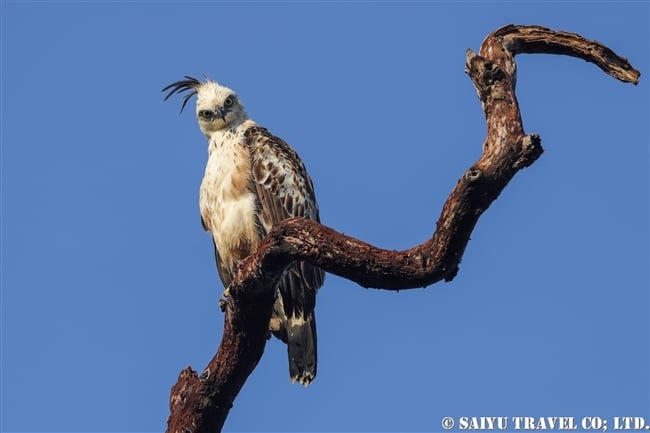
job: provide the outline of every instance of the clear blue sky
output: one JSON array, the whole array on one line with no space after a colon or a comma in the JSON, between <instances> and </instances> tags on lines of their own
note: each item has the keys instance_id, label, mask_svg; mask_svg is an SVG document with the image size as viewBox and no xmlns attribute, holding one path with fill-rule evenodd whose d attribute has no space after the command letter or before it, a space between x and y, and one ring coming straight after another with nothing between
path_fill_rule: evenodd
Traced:
<instances>
[{"instance_id":1,"label":"clear blue sky","mask_svg":"<svg viewBox=\"0 0 650 433\"><path fill-rule=\"evenodd\" d=\"M406 3L14 2L1 2L2 19L2 378L2 431L161 431L166 427L169 391L184 366L203 370L220 341L223 317L216 304L221 292L209 236L201 229L197 193L208 150L191 108L179 116L180 97L163 104L160 88L187 75L206 75L236 90L253 118L293 145L303 158L314 181L324 224L384 248L403 249L424 241L433 231L443 203L462 173L479 157L485 134L484 116L464 67L466 48L477 50L486 34L507 23L537 24L578 33L605 43L643 72L639 86L620 83L582 60L544 55L518 57L518 94L526 131L540 133L546 153L532 167L521 172L480 219L454 282L399 293L367 290L330 274L318 297L319 374L309 389L289 383L285 346L274 339L236 401L225 427L229 431L435 431L444 416L644 416L650 420L649 373L649 2L410 2Z\"/></svg>"}]
</instances>

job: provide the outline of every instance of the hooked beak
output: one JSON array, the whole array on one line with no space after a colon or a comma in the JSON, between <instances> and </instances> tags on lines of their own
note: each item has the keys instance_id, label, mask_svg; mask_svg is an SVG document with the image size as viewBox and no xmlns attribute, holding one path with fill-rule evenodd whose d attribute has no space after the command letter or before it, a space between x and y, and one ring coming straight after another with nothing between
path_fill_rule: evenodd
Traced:
<instances>
[{"instance_id":1,"label":"hooked beak","mask_svg":"<svg viewBox=\"0 0 650 433\"><path fill-rule=\"evenodd\" d=\"M218 107L217 107L214 113L215 113L216 117L217 117L225 121L225 116L227 112L225 108L222 106Z\"/></svg>"}]
</instances>

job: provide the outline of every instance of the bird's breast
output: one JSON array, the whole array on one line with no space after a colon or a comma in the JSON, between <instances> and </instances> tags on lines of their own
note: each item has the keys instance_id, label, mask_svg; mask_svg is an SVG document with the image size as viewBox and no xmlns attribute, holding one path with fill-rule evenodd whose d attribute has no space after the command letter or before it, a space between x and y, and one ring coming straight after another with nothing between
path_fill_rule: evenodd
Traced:
<instances>
[{"instance_id":1,"label":"bird's breast","mask_svg":"<svg viewBox=\"0 0 650 433\"><path fill-rule=\"evenodd\" d=\"M220 257L227 269L233 269L237 262L250 254L258 245L260 236L258 230L255 214L256 208L256 197L250 189L250 158L247 148L239 142L234 140L226 140L219 143L212 143L204 177L200 189L200 208L202 217L207 229L212 233Z\"/></svg>"}]
</instances>

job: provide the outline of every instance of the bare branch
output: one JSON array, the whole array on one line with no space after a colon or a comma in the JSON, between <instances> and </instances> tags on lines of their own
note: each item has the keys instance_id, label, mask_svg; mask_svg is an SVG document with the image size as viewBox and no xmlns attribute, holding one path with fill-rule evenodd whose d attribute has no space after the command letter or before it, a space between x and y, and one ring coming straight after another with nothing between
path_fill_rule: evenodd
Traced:
<instances>
[{"instance_id":1,"label":"bare branch","mask_svg":"<svg viewBox=\"0 0 650 433\"><path fill-rule=\"evenodd\" d=\"M300 219L286 220L275 226L261 244L256 253L243 261L229 289L231 295L227 298L223 338L217 353L201 376L188 367L182 371L171 393L168 432L191 433L220 431L236 396L262 355L267 337L275 287L286 266L296 259L309 261L328 271L367 287L397 290L428 286L442 280L451 281L455 276L471 233L479 219L518 171L532 164L543 152L539 136L525 134L515 93L516 71L514 56L519 53L543 53L567 55L584 59L597 65L604 71L619 80L636 84L640 74L627 61L600 43L585 39L578 35L537 26L507 25L493 32L483 42L478 55L467 50L466 71L472 80L486 117L487 137L483 145L483 154L461 177L445 203L432 237L422 244L404 251L384 250L340 233L310 220Z\"/></svg>"},{"instance_id":2,"label":"bare branch","mask_svg":"<svg viewBox=\"0 0 650 433\"><path fill-rule=\"evenodd\" d=\"M533 54L537 53L556 54L576 57L595 64L609 75L621 81L637 84L641 73L632 67L626 58L618 56L610 49L599 42L586 39L578 34L553 30L540 26L523 26L507 25L497 30L484 41L480 54L485 56L484 50L488 50L494 45L487 40L492 39L504 47L514 55L521 53L528 53Z\"/></svg>"}]
</instances>

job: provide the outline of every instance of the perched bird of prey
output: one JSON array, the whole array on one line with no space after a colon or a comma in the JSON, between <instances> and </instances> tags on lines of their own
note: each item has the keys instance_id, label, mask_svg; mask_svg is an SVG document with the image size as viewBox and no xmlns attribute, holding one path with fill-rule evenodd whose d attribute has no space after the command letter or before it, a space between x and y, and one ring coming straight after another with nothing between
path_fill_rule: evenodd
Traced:
<instances>
[{"instance_id":1,"label":"perched bird of prey","mask_svg":"<svg viewBox=\"0 0 650 433\"><path fill-rule=\"evenodd\" d=\"M164 88L162 92L169 91L165 98L185 92L181 113L192 96L196 95L196 113L200 129L208 140L208 161L200 188L200 209L203 228L212 234L218 272L224 287L228 288L233 278L237 263L255 251L260 242L275 223L291 217L303 217L319 221L319 213L312 183L303 163L293 148L249 118L239 97L230 89L210 80L202 82L187 75L184 79ZM278 287L269 328L273 334L287 344L291 382L297 381L306 386L315 378L317 366L317 343L314 310L317 290L324 282L324 271L306 262L294 262L282 277Z\"/></svg>"}]
</instances>

